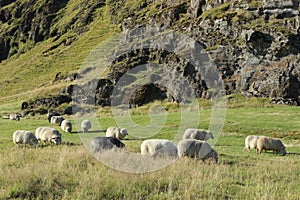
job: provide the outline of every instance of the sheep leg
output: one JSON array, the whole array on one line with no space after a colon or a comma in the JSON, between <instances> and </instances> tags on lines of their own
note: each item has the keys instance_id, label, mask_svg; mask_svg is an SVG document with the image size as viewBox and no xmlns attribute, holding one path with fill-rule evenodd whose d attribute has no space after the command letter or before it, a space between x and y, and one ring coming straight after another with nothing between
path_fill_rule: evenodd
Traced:
<instances>
[{"instance_id":1,"label":"sheep leg","mask_svg":"<svg viewBox=\"0 0 300 200\"><path fill-rule=\"evenodd\" d=\"M257 154L261 154L262 149L261 151L261 149L257 149Z\"/></svg>"}]
</instances>

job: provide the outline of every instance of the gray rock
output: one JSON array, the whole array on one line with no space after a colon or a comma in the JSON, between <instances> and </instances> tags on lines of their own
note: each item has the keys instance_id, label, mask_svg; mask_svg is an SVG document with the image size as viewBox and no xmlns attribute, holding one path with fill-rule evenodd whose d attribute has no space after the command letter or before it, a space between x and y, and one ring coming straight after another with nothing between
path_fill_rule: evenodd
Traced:
<instances>
[{"instance_id":1,"label":"gray rock","mask_svg":"<svg viewBox=\"0 0 300 200\"><path fill-rule=\"evenodd\" d=\"M271 8L294 8L299 6L299 4L297 0L296 1L292 0L264 0L263 3L263 7L266 8L270 9Z\"/></svg>"}]
</instances>

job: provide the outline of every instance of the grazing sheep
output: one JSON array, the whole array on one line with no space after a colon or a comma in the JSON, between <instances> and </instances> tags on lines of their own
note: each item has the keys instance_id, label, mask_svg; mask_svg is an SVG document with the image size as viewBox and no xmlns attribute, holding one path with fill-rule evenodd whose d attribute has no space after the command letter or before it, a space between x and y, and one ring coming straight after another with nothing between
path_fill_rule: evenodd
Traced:
<instances>
[{"instance_id":1,"label":"grazing sheep","mask_svg":"<svg viewBox=\"0 0 300 200\"><path fill-rule=\"evenodd\" d=\"M28 144L31 146L37 147L38 143L38 141L34 134L32 132L24 130L18 130L13 133L13 142L17 145L15 146L19 147L19 144L23 144L24 148L25 147L27 143Z\"/></svg>"},{"instance_id":2,"label":"grazing sheep","mask_svg":"<svg viewBox=\"0 0 300 200\"><path fill-rule=\"evenodd\" d=\"M9 119L11 120L20 121L21 115L19 114L10 114Z\"/></svg>"},{"instance_id":3,"label":"grazing sheep","mask_svg":"<svg viewBox=\"0 0 300 200\"><path fill-rule=\"evenodd\" d=\"M278 153L282 153L283 156L286 155L286 149L282 142L278 139L277 138L263 137L259 137L257 141L257 153L261 154L262 150L273 150L273 154L274 152Z\"/></svg>"},{"instance_id":4,"label":"grazing sheep","mask_svg":"<svg viewBox=\"0 0 300 200\"><path fill-rule=\"evenodd\" d=\"M250 152L251 149L257 149L257 142L258 138L262 137L266 137L264 136L260 136L250 135L246 137L245 140L245 144L244 151L248 150L246 151Z\"/></svg>"},{"instance_id":5,"label":"grazing sheep","mask_svg":"<svg viewBox=\"0 0 300 200\"><path fill-rule=\"evenodd\" d=\"M117 139L113 137L103 137L99 136L92 139L91 144L93 153L94 153L105 150L109 150L119 148L124 148L125 146L126 145Z\"/></svg>"},{"instance_id":6,"label":"grazing sheep","mask_svg":"<svg viewBox=\"0 0 300 200\"><path fill-rule=\"evenodd\" d=\"M141 154L149 154L152 156L159 156L163 157L166 156L170 157L177 158L178 156L177 146L172 143L171 141L163 139L151 139L147 140L144 140L141 145Z\"/></svg>"},{"instance_id":7,"label":"grazing sheep","mask_svg":"<svg viewBox=\"0 0 300 200\"><path fill-rule=\"evenodd\" d=\"M72 123L71 122L67 120L63 120L61 123L61 129L66 132L71 133L72 131Z\"/></svg>"},{"instance_id":8,"label":"grazing sheep","mask_svg":"<svg viewBox=\"0 0 300 200\"><path fill-rule=\"evenodd\" d=\"M216 151L212 149L212 148L207 142L193 139L184 139L180 141L177 146L178 150L178 156L181 157L188 156L186 157L197 158L202 159L203 161L207 160L211 160L215 163L219 162L218 161L218 155Z\"/></svg>"},{"instance_id":9,"label":"grazing sheep","mask_svg":"<svg viewBox=\"0 0 300 200\"><path fill-rule=\"evenodd\" d=\"M128 136L128 133L126 129L126 128L110 127L109 127L106 132L106 137L114 137L120 140L124 139L127 134Z\"/></svg>"},{"instance_id":10,"label":"grazing sheep","mask_svg":"<svg viewBox=\"0 0 300 200\"><path fill-rule=\"evenodd\" d=\"M60 126L61 124L64 119L62 116L52 116L51 119L51 124L56 124Z\"/></svg>"},{"instance_id":11,"label":"grazing sheep","mask_svg":"<svg viewBox=\"0 0 300 200\"><path fill-rule=\"evenodd\" d=\"M48 110L47 117L48 121L51 122L52 115L53 116L60 116L60 114L55 111L52 111Z\"/></svg>"},{"instance_id":12,"label":"grazing sheep","mask_svg":"<svg viewBox=\"0 0 300 200\"><path fill-rule=\"evenodd\" d=\"M83 132L83 133L88 132L88 128L89 130L92 126L92 125L90 120L83 120L81 124L81 128Z\"/></svg>"},{"instance_id":13,"label":"grazing sheep","mask_svg":"<svg viewBox=\"0 0 300 200\"><path fill-rule=\"evenodd\" d=\"M44 142L44 145L47 142L56 144L61 144L61 140L62 140L61 136L62 136L59 132L59 131L53 128L47 127L38 127L35 132L35 135L37 139Z\"/></svg>"},{"instance_id":14,"label":"grazing sheep","mask_svg":"<svg viewBox=\"0 0 300 200\"><path fill-rule=\"evenodd\" d=\"M214 139L214 137L212 133L212 132L201 129L195 129L189 128L184 132L183 139L190 139L203 140L205 141L211 138L212 139Z\"/></svg>"}]
</instances>

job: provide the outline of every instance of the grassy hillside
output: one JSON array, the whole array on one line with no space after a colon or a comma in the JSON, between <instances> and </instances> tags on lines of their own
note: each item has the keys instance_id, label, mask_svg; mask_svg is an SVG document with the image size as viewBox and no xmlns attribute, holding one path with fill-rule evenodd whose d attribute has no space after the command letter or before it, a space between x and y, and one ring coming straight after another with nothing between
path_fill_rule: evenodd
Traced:
<instances>
[{"instance_id":1,"label":"grassy hillside","mask_svg":"<svg viewBox=\"0 0 300 200\"><path fill-rule=\"evenodd\" d=\"M9 58L0 62L0 82L1 86L0 97L0 104L8 103L15 104L23 101L51 94L57 94L61 88L71 83L63 80L54 81L56 74L61 73L62 79L77 72L88 55L97 45L111 37L116 33L120 31L120 24L123 18L137 11L138 7L143 4L143 1L128 0L124 5L110 0L102 1L96 0L84 1L76 0L62 1L56 5L54 0L50 2L43 0L37 2L31 1L18 0L16 4L12 3L0 9L8 12L13 16L0 24L0 37L6 34L14 33L6 37L12 46ZM50 16L49 34L45 36L43 40L37 42L30 40L29 30L25 33L18 29L25 23L31 22L32 19L25 20L27 15L32 15L35 20L47 21ZM22 8L23 16L17 16L18 8ZM119 8L122 8L120 13L114 11ZM50 9L54 9L58 12L52 13ZM26 27L31 25L26 23ZM53 20L51 16L55 16Z\"/></svg>"},{"instance_id":2,"label":"grassy hillside","mask_svg":"<svg viewBox=\"0 0 300 200\"><path fill-rule=\"evenodd\" d=\"M65 85L70 84L65 81L52 82L57 73L61 72L65 77L77 72L84 60L90 52L94 48L101 42L112 36L117 29L110 22L107 12L107 7L103 6L97 9L92 14L93 20L90 24L82 25L78 24L80 21L76 24L69 28L67 32L62 29L68 27L72 20L82 17L85 13L80 9L84 8L81 1L75 0L71 0L60 12L52 25L51 30L55 29L59 35L48 38L44 41L38 43L32 48L24 53L19 53L0 63L0 82L1 86L0 97L0 103L3 103L28 100L28 99L53 93L55 94ZM76 27L81 27L82 33L77 30ZM91 0L89 4L94 3Z\"/></svg>"}]
</instances>

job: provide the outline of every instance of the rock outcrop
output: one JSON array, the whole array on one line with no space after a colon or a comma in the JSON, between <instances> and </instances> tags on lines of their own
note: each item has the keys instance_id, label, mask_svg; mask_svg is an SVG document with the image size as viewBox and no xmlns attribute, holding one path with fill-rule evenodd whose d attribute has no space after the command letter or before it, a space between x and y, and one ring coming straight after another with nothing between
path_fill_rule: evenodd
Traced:
<instances>
[{"instance_id":1,"label":"rock outcrop","mask_svg":"<svg viewBox=\"0 0 300 200\"><path fill-rule=\"evenodd\" d=\"M300 47L299 1L288 0L240 1L213 1L193 0L190 2L175 2L171 4L166 3L164 9L149 19L144 19L143 23L139 23L138 17L142 14L134 14L123 20L127 23L122 24L123 31L127 32L136 26L143 26L147 24L159 30L163 29L171 29L182 32L188 35L201 44L217 66L223 81L227 94L238 93L248 96L291 99L285 102L297 102L298 105L300 101L299 87L300 75L299 53ZM137 66L144 63L130 62L134 60L139 60L138 57L143 58L156 58L168 65L168 59L163 59L167 57L169 58L173 56L162 54L158 54L157 51L153 51L134 56L130 55L124 57L119 62L130 61L122 66L122 69L114 68L113 74L124 74L125 65L131 69L133 63ZM202 72L195 70L191 70L189 76L189 84L195 83L196 97L205 97L206 91L210 89L204 80L198 77L204 76ZM169 7L173 9L180 8L186 11L189 17L183 17L168 19L167 12L163 13ZM187 66L181 61L172 64L174 69L178 69L179 74L187 70ZM149 59L145 62L151 62L154 60Z\"/></svg>"},{"instance_id":2,"label":"rock outcrop","mask_svg":"<svg viewBox=\"0 0 300 200\"><path fill-rule=\"evenodd\" d=\"M0 5L0 61L16 54L21 54L29 50L37 43L45 40L51 37L58 38L65 33L71 30L78 34L81 34L88 30L86 28L92 20L92 13L98 8L104 5L103 1L93 2L95 1L82 2L80 7L75 8L73 9L78 9L78 14L72 17L69 22L56 24L69 1L70 0L44 0L39 2L34 0L25 1L15 0L1 0Z\"/></svg>"},{"instance_id":3,"label":"rock outcrop","mask_svg":"<svg viewBox=\"0 0 300 200\"><path fill-rule=\"evenodd\" d=\"M74 88L79 92L73 100L75 102L105 106L114 103L126 103L134 105L139 105L157 99L167 98L171 101L184 102L182 96L189 92L184 88L176 85L179 76L185 79L196 97L211 98L214 87L207 79L209 74L218 73L222 81L227 94L240 93L246 96L265 97L275 99L288 99L285 101L277 100L293 104L300 104L300 63L300 35L299 0L220 0L216 1L208 0L147 0L132 4L118 0L114 1L110 0L98 2L90 1L83 3L78 15L63 26L53 24L68 1L51 0L39 5L30 0L23 3L16 1L0 1L0 20L2 24L9 25L9 28L0 30L0 60L6 59L11 55L22 52L19 41L31 45L51 37L56 38L72 29L75 33L82 34L87 30L86 26L93 21L93 14L97 7L106 5L111 24L117 24L125 34L123 44L134 50L124 53L115 52L117 55L111 64L109 72L105 78L89 80L85 85L73 85L61 91L68 95L73 95ZM215 68L209 66L207 61L202 62L202 56L199 62L194 63L188 62L192 59L198 59L194 53L187 58L183 57L180 53L167 51L158 47L168 43L172 48L176 44L186 43L194 47L201 46L198 52L202 55L207 56L206 60L212 60ZM174 34L166 33L152 40L151 47L147 46L151 40L146 38L140 46L131 42L135 40L135 29L143 30L143 34L151 36L154 29L158 32L165 30L174 31L193 39L191 43L186 39L180 39ZM147 70L152 72L156 70L143 84L137 84L136 79L140 79L141 76L132 72L140 66L145 66ZM6 5L10 5L10 9L5 9ZM160 68L153 67L154 63Z\"/></svg>"}]
</instances>

